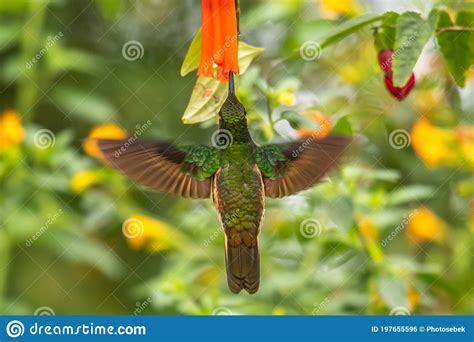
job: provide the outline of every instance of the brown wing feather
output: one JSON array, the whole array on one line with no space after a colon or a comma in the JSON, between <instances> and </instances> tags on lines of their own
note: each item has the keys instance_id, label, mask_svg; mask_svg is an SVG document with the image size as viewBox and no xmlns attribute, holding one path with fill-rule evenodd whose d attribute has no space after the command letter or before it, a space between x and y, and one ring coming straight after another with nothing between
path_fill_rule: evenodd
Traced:
<instances>
[{"instance_id":1,"label":"brown wing feather","mask_svg":"<svg viewBox=\"0 0 474 342\"><path fill-rule=\"evenodd\" d=\"M283 175L282 177L274 179L266 177L264 179L265 190L266 196L274 198L283 197L297 193L310 187L316 183L333 167L339 162L341 157L349 142L348 137L338 136L330 136L323 139L317 139L310 137L301 139L288 145L284 152L288 160L277 166Z\"/></svg>"},{"instance_id":2,"label":"brown wing feather","mask_svg":"<svg viewBox=\"0 0 474 342\"><path fill-rule=\"evenodd\" d=\"M135 181L139 183L159 191L170 193L183 197L202 198L210 198L210 179L200 180L196 180L189 175L182 172L182 167L186 153L178 149L171 143L159 141L151 141L147 140L130 142L126 140L97 139L97 144L106 159L110 164Z\"/></svg>"}]
</instances>

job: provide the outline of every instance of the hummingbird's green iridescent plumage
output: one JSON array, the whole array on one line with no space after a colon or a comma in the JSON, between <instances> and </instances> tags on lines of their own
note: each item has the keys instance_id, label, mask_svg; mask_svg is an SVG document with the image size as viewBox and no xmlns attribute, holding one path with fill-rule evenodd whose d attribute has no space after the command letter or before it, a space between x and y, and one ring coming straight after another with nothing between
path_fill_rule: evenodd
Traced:
<instances>
[{"instance_id":1,"label":"hummingbird's green iridescent plumage","mask_svg":"<svg viewBox=\"0 0 474 342\"><path fill-rule=\"evenodd\" d=\"M348 142L347 138L340 136L332 136L322 139L310 137L287 143L267 145L260 147L253 142L248 129L245 109L235 96L232 73L230 73L229 94L219 113L219 126L214 147L199 145L176 147L173 143L162 141L138 140L114 140L98 139L97 142L107 161L135 181L159 191L171 193L181 197L208 198L212 196L225 236L225 250L228 285L232 292L238 293L243 289L250 293L254 293L258 290L260 278L259 242L258 238L263 220L265 204L265 197L284 197L306 189L313 185L327 173L339 160ZM224 144L221 144L219 134L224 134Z\"/></svg>"}]
</instances>

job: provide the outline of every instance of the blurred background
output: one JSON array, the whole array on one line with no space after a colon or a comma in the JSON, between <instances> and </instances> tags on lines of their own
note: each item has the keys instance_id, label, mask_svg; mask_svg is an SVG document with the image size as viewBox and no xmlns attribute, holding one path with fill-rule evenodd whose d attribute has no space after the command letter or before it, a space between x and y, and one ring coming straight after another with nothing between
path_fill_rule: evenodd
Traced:
<instances>
[{"instance_id":1,"label":"blurred background","mask_svg":"<svg viewBox=\"0 0 474 342\"><path fill-rule=\"evenodd\" d=\"M239 95L247 109L253 138L258 143L289 139L309 131L324 135L332 131L353 135L355 141L342 166L319 185L298 195L278 200L268 199L261 241L261 286L257 295L233 294L227 288L224 264L223 235L211 200L181 199L138 186L102 164L96 146L82 143L87 136L123 137L130 135L175 140L178 144L209 143L216 122L215 117L198 124L183 124L182 119L196 79L195 72L181 78L180 68L191 41L200 24L200 1L146 0L46 1L13 0L0 2L0 309L2 314L280 314L303 315L346 314L468 314L473 312L472 248L474 228L473 180L474 154L474 70L467 71L465 88L457 88L431 38L415 68L416 85L405 101L398 101L386 91L370 26L323 50L314 60L303 59L298 50L307 41L318 41L343 21L365 13L416 11L425 16L435 5L453 12L473 5L470 1L315 1L241 1L241 40L264 49L240 78ZM140 47L135 55L127 55L124 49L131 41Z\"/></svg>"}]
</instances>

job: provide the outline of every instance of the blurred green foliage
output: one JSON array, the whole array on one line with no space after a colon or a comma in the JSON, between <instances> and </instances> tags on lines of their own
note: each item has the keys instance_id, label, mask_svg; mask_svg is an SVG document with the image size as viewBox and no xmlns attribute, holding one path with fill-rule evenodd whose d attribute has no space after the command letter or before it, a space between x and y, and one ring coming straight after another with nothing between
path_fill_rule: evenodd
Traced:
<instances>
[{"instance_id":1,"label":"blurred green foliage","mask_svg":"<svg viewBox=\"0 0 474 342\"><path fill-rule=\"evenodd\" d=\"M238 95L246 107L253 137L258 144L295 137L303 128L316 130L329 121L332 131L354 136L353 146L340 170L316 187L283 200L268 199L261 241L262 284L257 295L231 294L225 280L223 238L211 200L182 200L141 188L85 154L81 143L95 125L114 122L132 134L150 119L151 123L140 135L186 143L209 143L216 122L212 118L195 126L181 123L196 75L180 76L181 64L199 24L199 2L162 0L38 1L17 0L0 2L0 111L11 109L20 113L25 140L0 151L0 309L3 314L30 314L45 305L58 314L379 314L410 312L414 314L472 314L472 283L473 185L471 164L461 158L432 166L411 131L421 117L443 130L436 133L460 137L449 152L438 150L434 134L425 144L447 155L457 149L472 151L473 72L462 73L464 88L459 88L448 72L459 75L458 64L442 60L456 58L448 37L437 37L441 54L430 40L415 68L417 86L403 103L391 98L384 86L373 37L380 29L375 22L386 11L415 11L425 18L435 5L450 14L472 10L472 4L464 1L426 2L341 1L345 6L331 9L331 1L241 1L241 39L265 50L239 79ZM299 51L305 41L328 42L315 60L304 60ZM124 222L138 216L145 233L139 241L123 235ZM123 46L133 40L143 46L143 55L133 61L124 57ZM397 145L392 133L404 129L406 142ZM348 29L347 19L366 25L359 30Z\"/></svg>"}]
</instances>

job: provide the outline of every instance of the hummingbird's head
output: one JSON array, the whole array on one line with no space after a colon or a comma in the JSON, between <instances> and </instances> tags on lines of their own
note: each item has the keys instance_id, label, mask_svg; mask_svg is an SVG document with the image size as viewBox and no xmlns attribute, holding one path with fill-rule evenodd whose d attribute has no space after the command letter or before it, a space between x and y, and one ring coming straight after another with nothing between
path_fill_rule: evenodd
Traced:
<instances>
[{"instance_id":1,"label":"hummingbird's head","mask_svg":"<svg viewBox=\"0 0 474 342\"><path fill-rule=\"evenodd\" d=\"M220 117L226 121L232 121L236 119L240 120L245 119L246 111L243 105L239 101L236 96L235 91L234 80L234 76L231 71L229 74L229 89L228 96L226 99L219 112Z\"/></svg>"}]
</instances>

